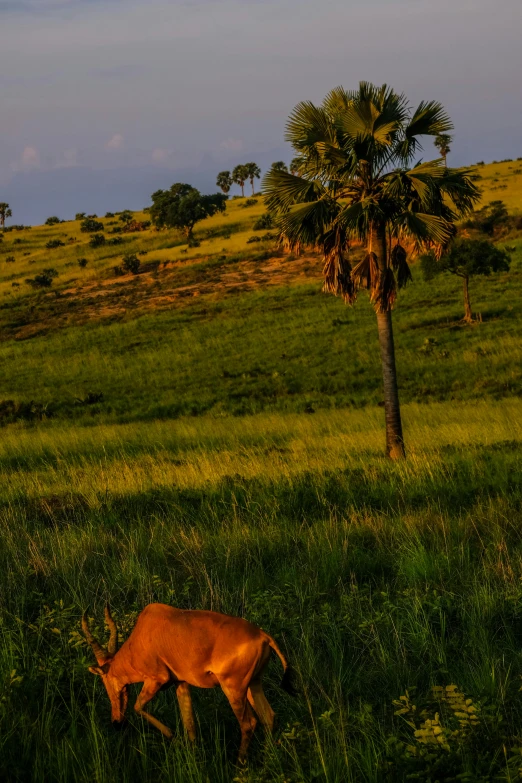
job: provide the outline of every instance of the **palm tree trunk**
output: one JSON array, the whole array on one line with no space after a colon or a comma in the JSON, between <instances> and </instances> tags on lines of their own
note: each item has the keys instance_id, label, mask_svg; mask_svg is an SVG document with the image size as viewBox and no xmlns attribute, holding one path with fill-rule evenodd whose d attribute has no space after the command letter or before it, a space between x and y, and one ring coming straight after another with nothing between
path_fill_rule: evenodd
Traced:
<instances>
[{"instance_id":1,"label":"palm tree trunk","mask_svg":"<svg viewBox=\"0 0 522 783\"><path fill-rule=\"evenodd\" d=\"M255 192L254 179L251 180L252 192L252 196L256 195L255 194Z\"/></svg>"},{"instance_id":2,"label":"palm tree trunk","mask_svg":"<svg viewBox=\"0 0 522 783\"><path fill-rule=\"evenodd\" d=\"M469 278L467 275L463 277L464 302L465 308L465 315L464 319L466 323L471 323L473 320L471 306L469 291Z\"/></svg>"},{"instance_id":3,"label":"palm tree trunk","mask_svg":"<svg viewBox=\"0 0 522 783\"><path fill-rule=\"evenodd\" d=\"M384 400L386 431L386 455L392 459L400 459L405 457L405 451L398 390L394 343L391 309L383 313L377 313L377 322L383 377ZM377 233L378 264L381 275L386 269L387 257L386 231L384 225Z\"/></svg>"},{"instance_id":4,"label":"palm tree trunk","mask_svg":"<svg viewBox=\"0 0 522 783\"><path fill-rule=\"evenodd\" d=\"M242 195L243 198L244 196L244 183L241 183Z\"/></svg>"}]
</instances>

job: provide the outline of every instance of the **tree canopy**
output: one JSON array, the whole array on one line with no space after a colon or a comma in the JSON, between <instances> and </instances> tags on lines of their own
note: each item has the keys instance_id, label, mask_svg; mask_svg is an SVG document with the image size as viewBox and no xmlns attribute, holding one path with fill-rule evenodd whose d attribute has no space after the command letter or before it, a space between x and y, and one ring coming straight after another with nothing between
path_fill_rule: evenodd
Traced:
<instances>
[{"instance_id":1,"label":"tree canopy","mask_svg":"<svg viewBox=\"0 0 522 783\"><path fill-rule=\"evenodd\" d=\"M280 172L288 172L288 168L285 162L283 161L277 161L271 164L271 171Z\"/></svg>"},{"instance_id":2,"label":"tree canopy","mask_svg":"<svg viewBox=\"0 0 522 783\"><path fill-rule=\"evenodd\" d=\"M249 170L245 164L238 164L233 170L232 174L232 178L233 182L241 187L242 192L242 196L244 196L244 187L245 183L249 177Z\"/></svg>"},{"instance_id":3,"label":"tree canopy","mask_svg":"<svg viewBox=\"0 0 522 783\"><path fill-rule=\"evenodd\" d=\"M448 250L438 259L433 251L423 255L420 262L422 272L425 280L429 281L441 273L449 273L462 278L464 290L464 305L465 311L464 320L469 323L473 320L469 290L469 278L476 276L488 276L494 273L510 271L510 258L507 252L486 239L477 239L459 238L454 241Z\"/></svg>"},{"instance_id":4,"label":"tree canopy","mask_svg":"<svg viewBox=\"0 0 522 783\"><path fill-rule=\"evenodd\" d=\"M254 182L256 178L259 179L261 175L261 170L259 166L254 162L250 162L245 165L251 185L252 189L252 195L256 194L255 193L255 184Z\"/></svg>"},{"instance_id":5,"label":"tree canopy","mask_svg":"<svg viewBox=\"0 0 522 783\"><path fill-rule=\"evenodd\" d=\"M230 171L223 171L218 174L216 181L216 185L221 189L224 194L228 194L233 184L233 180Z\"/></svg>"},{"instance_id":6,"label":"tree canopy","mask_svg":"<svg viewBox=\"0 0 522 783\"><path fill-rule=\"evenodd\" d=\"M223 194L203 195L195 188L188 184L176 183L168 190L158 190L152 196L152 205L150 212L152 222L156 228L176 228L184 232L188 239L192 238L194 226L199 222L219 212L225 212L227 196Z\"/></svg>"},{"instance_id":7,"label":"tree canopy","mask_svg":"<svg viewBox=\"0 0 522 783\"><path fill-rule=\"evenodd\" d=\"M441 133L436 135L434 142L435 147L439 150L440 154L444 160L445 166L447 163L447 156L451 150L450 146L453 140L452 136L446 133Z\"/></svg>"},{"instance_id":8,"label":"tree canopy","mask_svg":"<svg viewBox=\"0 0 522 783\"><path fill-rule=\"evenodd\" d=\"M6 202L0 202L0 223L3 230L5 227L5 220L10 217L12 217L12 212L8 203Z\"/></svg>"}]
</instances>

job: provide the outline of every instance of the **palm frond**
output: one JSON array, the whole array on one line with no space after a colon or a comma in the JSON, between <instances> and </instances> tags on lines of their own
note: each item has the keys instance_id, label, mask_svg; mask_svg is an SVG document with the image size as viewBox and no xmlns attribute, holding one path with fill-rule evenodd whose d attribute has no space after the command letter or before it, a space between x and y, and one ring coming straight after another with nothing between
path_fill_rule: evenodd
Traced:
<instances>
[{"instance_id":1,"label":"palm frond","mask_svg":"<svg viewBox=\"0 0 522 783\"><path fill-rule=\"evenodd\" d=\"M398 288L400 289L404 287L413 280L410 268L407 262L407 255L406 251L402 245L396 244L393 248L391 254L391 264L395 274Z\"/></svg>"},{"instance_id":2,"label":"palm frond","mask_svg":"<svg viewBox=\"0 0 522 783\"><path fill-rule=\"evenodd\" d=\"M324 195L325 189L318 180L311 180L283 171L278 171L271 169L265 175L262 182L262 191L265 196L265 202L269 211L280 212L288 210L294 204L316 201Z\"/></svg>"}]
</instances>

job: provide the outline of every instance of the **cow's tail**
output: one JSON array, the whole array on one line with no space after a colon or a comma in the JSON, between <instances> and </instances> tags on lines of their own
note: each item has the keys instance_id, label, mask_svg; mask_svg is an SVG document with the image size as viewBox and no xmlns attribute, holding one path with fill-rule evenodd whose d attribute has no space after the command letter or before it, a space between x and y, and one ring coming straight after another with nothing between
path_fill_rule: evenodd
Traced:
<instances>
[{"instance_id":1,"label":"cow's tail","mask_svg":"<svg viewBox=\"0 0 522 783\"><path fill-rule=\"evenodd\" d=\"M279 658L283 666L284 670L283 678L280 684L283 689L292 696L298 696L298 691L294 685L295 673L294 669L290 666L274 639L267 635L268 639L269 645L272 648Z\"/></svg>"}]
</instances>

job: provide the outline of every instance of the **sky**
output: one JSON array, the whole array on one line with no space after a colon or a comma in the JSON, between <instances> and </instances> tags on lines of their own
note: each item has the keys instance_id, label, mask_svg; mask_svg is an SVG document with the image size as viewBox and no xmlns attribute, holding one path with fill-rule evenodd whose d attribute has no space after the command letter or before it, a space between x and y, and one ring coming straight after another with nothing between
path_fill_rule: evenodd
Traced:
<instances>
[{"instance_id":1,"label":"sky","mask_svg":"<svg viewBox=\"0 0 522 783\"><path fill-rule=\"evenodd\" d=\"M450 161L454 166L522 155L522 0L198 0L0 0L0 200L11 203L14 223L38 223L53 213L66 219L81 211L102 213L107 210L136 209L147 204L153 191L183 180L212 193L218 171L252 159L265 168L274 160L293 157L283 138L286 119L297 102L308 99L318 103L336 85L354 89L360 80L387 83L407 95L412 105L424 100L441 100L456 126ZM431 141L427 140L424 159L435 156Z\"/></svg>"}]
</instances>

